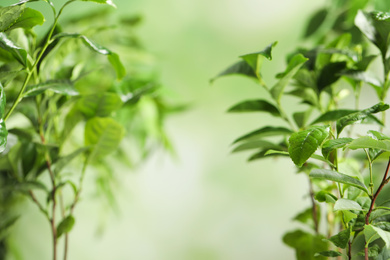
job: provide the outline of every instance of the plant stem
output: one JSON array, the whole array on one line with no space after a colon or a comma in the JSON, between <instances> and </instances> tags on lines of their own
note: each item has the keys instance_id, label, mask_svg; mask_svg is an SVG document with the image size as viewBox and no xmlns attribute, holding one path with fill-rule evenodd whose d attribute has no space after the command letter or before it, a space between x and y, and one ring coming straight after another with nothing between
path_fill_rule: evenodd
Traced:
<instances>
[{"instance_id":1,"label":"plant stem","mask_svg":"<svg viewBox=\"0 0 390 260\"><path fill-rule=\"evenodd\" d=\"M319 235L319 230L318 215L318 211L317 206L314 199L314 192L312 183L310 179L309 178L310 195L312 206L312 214L314 225L314 229L317 235L318 233Z\"/></svg>"},{"instance_id":2,"label":"plant stem","mask_svg":"<svg viewBox=\"0 0 390 260\"><path fill-rule=\"evenodd\" d=\"M73 215L74 209L76 205L79 200L81 191L82 191L82 184L85 176L86 170L89 161L88 159L90 158L87 157L84 162L83 166L79 180L79 189L78 189L73 202L70 208L70 215ZM65 235L64 250L64 256L63 260L67 260L69 243L69 233L66 233Z\"/></svg>"},{"instance_id":3,"label":"plant stem","mask_svg":"<svg viewBox=\"0 0 390 260\"><path fill-rule=\"evenodd\" d=\"M367 159L369 163L369 168L370 178L370 182L369 187L370 185L371 196L372 196L374 192L373 191L373 186L374 186L373 182L373 178L372 163L371 159L368 152L367 153L367 149L362 149L365 151L367 158Z\"/></svg>"}]
</instances>

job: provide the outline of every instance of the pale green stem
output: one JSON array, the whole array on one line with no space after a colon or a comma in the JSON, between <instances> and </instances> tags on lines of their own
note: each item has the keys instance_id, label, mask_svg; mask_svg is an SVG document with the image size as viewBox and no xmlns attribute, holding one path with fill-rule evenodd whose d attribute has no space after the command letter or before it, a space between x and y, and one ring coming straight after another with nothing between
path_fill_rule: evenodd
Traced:
<instances>
[{"instance_id":1,"label":"pale green stem","mask_svg":"<svg viewBox=\"0 0 390 260\"><path fill-rule=\"evenodd\" d=\"M369 168L370 180L370 184L369 184L371 192L371 194L372 196L374 192L373 191L373 186L374 186L373 182L373 178L372 163L371 159L367 150L367 149L364 148L365 154L366 152L367 159L369 163Z\"/></svg>"}]
</instances>

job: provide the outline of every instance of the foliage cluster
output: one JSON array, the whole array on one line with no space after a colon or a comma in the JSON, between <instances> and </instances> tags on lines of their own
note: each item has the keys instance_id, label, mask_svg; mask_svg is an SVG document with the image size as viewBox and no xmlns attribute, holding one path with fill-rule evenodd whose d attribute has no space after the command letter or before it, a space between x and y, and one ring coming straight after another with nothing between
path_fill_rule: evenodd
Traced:
<instances>
[{"instance_id":1,"label":"foliage cluster","mask_svg":"<svg viewBox=\"0 0 390 260\"><path fill-rule=\"evenodd\" d=\"M158 92L160 86L149 63L150 55L144 51L134 32L134 28L140 22L140 17L119 17L111 14L111 9L116 5L110 0L73 0L53 2L49 0L22 0L11 5L0 8L0 203L0 259L5 259L7 252L7 237L13 224L23 215L15 210L15 205L23 198L30 198L50 224L52 235L53 259L58 259L57 249L59 242L64 242L63 259L68 259L68 234L75 223L74 210L79 202L86 172L91 172L96 178L95 186L108 201L113 204L112 187L115 183L118 166L128 169L142 161L157 144L170 148L163 130L163 119L171 109ZM102 4L99 10L65 19L61 13L78 2L92 2ZM43 15L40 10L49 7L53 14ZM42 25L46 33L37 33L35 28Z\"/></svg>"},{"instance_id":2,"label":"foliage cluster","mask_svg":"<svg viewBox=\"0 0 390 260\"><path fill-rule=\"evenodd\" d=\"M311 199L311 206L295 216L294 220L306 225L306 228L288 232L283 237L284 243L295 249L297 260L334 258L345 259L390 259L390 207L386 185L390 180L389 170L390 142L389 130L386 126L386 111L390 106L385 103L390 85L390 45L390 12L389 1L339 1L334 0L326 7L313 14L304 33L307 46L298 48L288 55L286 69L276 75L275 83L271 85L266 83L261 70L268 60L272 60L272 52L277 42L272 43L263 50L240 56L241 60L220 73L217 77L235 74L244 75L254 80L265 90L266 95L258 99L245 100L231 107L228 111L236 113L251 112L260 112L267 113L279 119L280 123L263 126L236 139L233 152L255 150L249 161L278 156L289 157L296 166L299 173L305 174L311 182L307 192ZM285 107L288 102L296 102L294 106Z\"/></svg>"}]
</instances>

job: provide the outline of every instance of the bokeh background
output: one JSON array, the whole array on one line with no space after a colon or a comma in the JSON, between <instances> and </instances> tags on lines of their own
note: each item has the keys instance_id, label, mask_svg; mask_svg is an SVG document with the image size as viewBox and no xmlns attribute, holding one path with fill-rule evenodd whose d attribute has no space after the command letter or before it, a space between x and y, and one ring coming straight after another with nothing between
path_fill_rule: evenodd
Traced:
<instances>
[{"instance_id":1,"label":"bokeh background","mask_svg":"<svg viewBox=\"0 0 390 260\"><path fill-rule=\"evenodd\" d=\"M238 136L269 123L274 118L261 114L234 115L225 113L227 108L244 99L261 97L265 92L250 80L236 76L218 79L212 86L208 81L226 67L237 60L239 55L261 50L273 41L279 42L273 53L273 61L265 64L263 74L272 83L274 73L284 71L284 57L301 41L304 27L311 13L328 1L288 0L180 0L115 0L118 13L129 15L140 14L144 22L137 28L137 33L146 49L153 54L160 80L164 86L164 91L172 101L190 105L186 111L170 116L166 123L166 129L175 150L175 156L159 149L136 171L119 173L120 181L115 192L119 210L113 210L96 198L92 190L86 188L83 198L75 212L76 225L71 234L70 259L75 260L229 260L294 259L294 251L283 244L281 238L284 232L293 230L300 225L290 221L295 214L310 204L306 194L308 183L305 177L296 174L293 164L285 159L267 159L246 163L247 154L230 154L231 142ZM34 205L24 204L22 210L29 213L23 216L15 227L11 240L16 256L10 260L25 259L50 260L50 229ZM68 9L65 15L70 15L101 7L91 3L81 3L76 7Z\"/></svg>"}]
</instances>

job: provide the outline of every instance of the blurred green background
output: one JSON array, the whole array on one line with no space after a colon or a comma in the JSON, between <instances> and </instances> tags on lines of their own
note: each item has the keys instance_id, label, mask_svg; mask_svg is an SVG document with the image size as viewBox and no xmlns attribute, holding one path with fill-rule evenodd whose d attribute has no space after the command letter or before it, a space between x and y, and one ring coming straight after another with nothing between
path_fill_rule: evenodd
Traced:
<instances>
[{"instance_id":1,"label":"blurred green background","mask_svg":"<svg viewBox=\"0 0 390 260\"><path fill-rule=\"evenodd\" d=\"M189 104L189 110L170 116L165 124L177 156L170 155L162 149L156 152L135 172L124 172L119 174L120 178L116 192L118 207L117 213L100 202L92 189L85 189L81 203L75 212L77 224L71 234L70 259L157 260L223 260L294 259L294 251L282 244L281 234L298 226L290 220L295 214L310 204L306 194L308 185L306 177L295 174L295 168L288 159L264 160L246 163L247 154L230 154L232 140L244 133L266 124L274 118L261 114L233 115L225 112L228 107L244 99L260 97L264 94L262 89L249 80L241 77L222 78L210 86L209 79L235 61L240 55L261 50L276 39L279 43L273 52L274 60L265 64L263 74L268 81L272 81L267 72L271 75L284 70L284 56L294 49L301 36L307 20L312 11L324 5L326 1L290 0L213 0L209 1L177 0L116 0L118 13L129 15L140 14L144 19L137 32L145 48L154 55L159 77L165 88L164 92L173 102ZM27 204L22 207L29 214L23 216L15 228L11 240L15 248L16 259L51 259L49 227L34 205ZM103 8L92 3L79 3L67 10L66 15L88 11L92 8Z\"/></svg>"}]
</instances>

